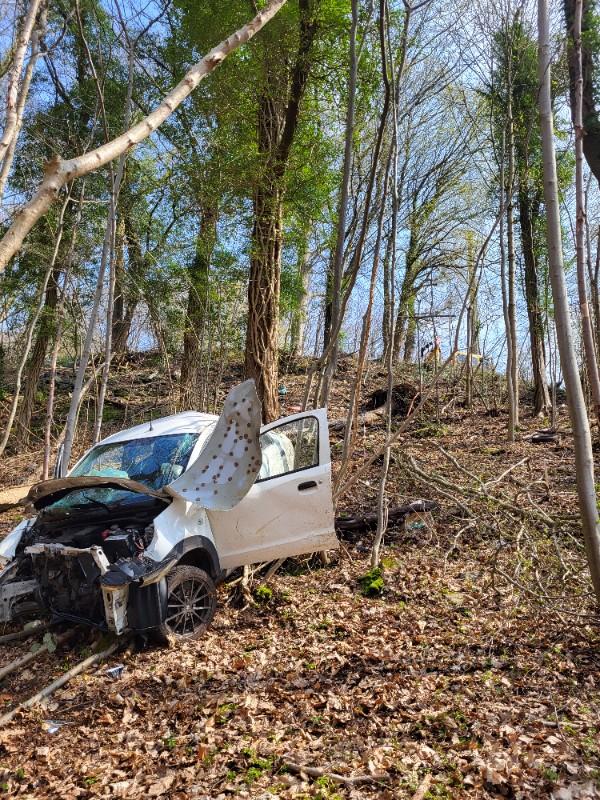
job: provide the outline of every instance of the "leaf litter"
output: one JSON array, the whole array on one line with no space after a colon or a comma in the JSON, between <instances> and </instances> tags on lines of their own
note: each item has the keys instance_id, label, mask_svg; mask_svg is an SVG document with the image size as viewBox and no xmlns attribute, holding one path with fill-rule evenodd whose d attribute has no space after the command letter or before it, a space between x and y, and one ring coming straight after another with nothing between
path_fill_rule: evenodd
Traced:
<instances>
[{"instance_id":1,"label":"leaf litter","mask_svg":"<svg viewBox=\"0 0 600 800\"><path fill-rule=\"evenodd\" d=\"M351 798L554 798L560 800L600 797L599 649L598 620L589 595L589 580L573 516L576 510L572 449L567 438L545 450L527 441L506 445L503 420L457 409L425 439L422 421L394 450L388 488L394 505L424 496L439 501L441 512L414 518L387 533L379 591L365 594L361 581L369 571L371 532L352 536L327 568L310 559L286 564L270 582L271 600L241 609L229 602L230 589L221 587L218 616L204 639L164 649L130 650L58 691L47 705L19 715L0 735L0 788L6 795L27 797L110 798ZM56 676L57 662L67 667L77 656L60 648L2 684L2 704L7 708ZM377 466L342 499L340 511L354 514L375 509ZM362 426L354 455L356 463L384 441L382 425ZM336 389L329 417L343 416L350 377ZM288 398L300 398L302 377L287 376ZM25 652L31 645L26 642L4 647L6 662ZM410 467L409 456L432 473L429 487ZM338 459L340 437L332 436L332 453ZM544 513L562 521L549 527L543 520ZM517 465L503 481L495 482L510 465ZM519 518L511 505L532 515ZM452 482L452 491L435 476Z\"/></svg>"}]
</instances>

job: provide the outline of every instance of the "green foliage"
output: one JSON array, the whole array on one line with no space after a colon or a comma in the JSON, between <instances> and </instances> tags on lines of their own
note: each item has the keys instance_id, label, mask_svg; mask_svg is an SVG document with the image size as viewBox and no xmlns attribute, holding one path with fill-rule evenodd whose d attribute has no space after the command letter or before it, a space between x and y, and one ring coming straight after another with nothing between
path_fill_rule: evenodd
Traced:
<instances>
[{"instance_id":1,"label":"green foliage","mask_svg":"<svg viewBox=\"0 0 600 800\"><path fill-rule=\"evenodd\" d=\"M365 597L378 596L382 595L385 588L385 585L383 575L383 571L379 566L371 569L360 578L359 582L361 586L362 593Z\"/></svg>"},{"instance_id":2,"label":"green foliage","mask_svg":"<svg viewBox=\"0 0 600 800\"><path fill-rule=\"evenodd\" d=\"M255 598L259 603L266 604L270 603L273 598L273 590L266 585L259 585L256 589L254 593Z\"/></svg>"}]
</instances>

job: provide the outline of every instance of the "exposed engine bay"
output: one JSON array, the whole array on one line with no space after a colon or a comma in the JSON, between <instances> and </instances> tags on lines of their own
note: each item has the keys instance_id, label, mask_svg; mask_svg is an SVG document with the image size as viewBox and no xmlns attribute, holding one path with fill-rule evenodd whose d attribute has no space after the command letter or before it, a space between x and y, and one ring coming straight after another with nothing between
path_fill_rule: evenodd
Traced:
<instances>
[{"instance_id":1,"label":"exposed engine bay","mask_svg":"<svg viewBox=\"0 0 600 800\"><path fill-rule=\"evenodd\" d=\"M107 627L107 593L112 607L117 595L134 575L139 579L156 571L157 564L143 555L154 535L153 518L164 509L168 502L141 495L136 508L128 508L124 516L110 506L97 508L93 510L55 508L52 504L44 508L24 533L16 549L14 561L10 564L12 583L3 585L1 591L8 591L13 596L0 605L0 619L6 620L13 616L20 603L34 601L55 616L75 621L82 621L98 627ZM118 617L115 621L117 630L121 627ZM14 592L18 587L23 591L20 596Z\"/></svg>"}]
</instances>

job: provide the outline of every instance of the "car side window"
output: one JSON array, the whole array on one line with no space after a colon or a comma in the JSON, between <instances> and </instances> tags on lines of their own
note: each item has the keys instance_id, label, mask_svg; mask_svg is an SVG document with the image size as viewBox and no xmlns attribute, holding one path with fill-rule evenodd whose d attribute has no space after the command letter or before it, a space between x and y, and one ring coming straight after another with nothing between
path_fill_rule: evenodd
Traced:
<instances>
[{"instance_id":1,"label":"car side window","mask_svg":"<svg viewBox=\"0 0 600 800\"><path fill-rule=\"evenodd\" d=\"M262 453L262 465L257 480L260 481L317 466L319 462L318 420L314 417L308 416L273 428L261 435L260 442Z\"/></svg>"}]
</instances>

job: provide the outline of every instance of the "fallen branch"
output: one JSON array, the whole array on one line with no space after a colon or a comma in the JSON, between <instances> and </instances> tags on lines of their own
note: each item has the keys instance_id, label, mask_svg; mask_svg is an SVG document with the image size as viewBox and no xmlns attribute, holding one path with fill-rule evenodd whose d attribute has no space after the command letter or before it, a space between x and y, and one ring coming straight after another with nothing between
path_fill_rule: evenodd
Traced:
<instances>
[{"instance_id":1,"label":"fallen branch","mask_svg":"<svg viewBox=\"0 0 600 800\"><path fill-rule=\"evenodd\" d=\"M431 782L431 774L427 773L425 777L415 792L412 796L412 800L423 800L430 786Z\"/></svg>"},{"instance_id":2,"label":"fallen branch","mask_svg":"<svg viewBox=\"0 0 600 800\"><path fill-rule=\"evenodd\" d=\"M332 497L336 503L359 479L365 475L378 458L382 456L391 446L397 442L432 394L438 383L441 376L445 371L451 362L456 352L456 347L446 360L437 373L427 389L421 395L421 399L417 405L412 411L400 424L394 433L388 437L385 443L373 453L371 457L365 461L359 469L345 480L343 486L336 487Z\"/></svg>"},{"instance_id":3,"label":"fallen branch","mask_svg":"<svg viewBox=\"0 0 600 800\"><path fill-rule=\"evenodd\" d=\"M417 500L405 505L392 508L388 510L388 524L401 522L409 515L415 513L423 513L439 510L439 505L437 502L428 500ZM366 531L377 527L378 512L371 512L369 513L349 518L336 517L335 522L335 527L337 532Z\"/></svg>"},{"instance_id":4,"label":"fallen branch","mask_svg":"<svg viewBox=\"0 0 600 800\"><path fill-rule=\"evenodd\" d=\"M340 774L327 771L326 769L301 765L291 761L284 760L283 766L291 772L302 774L312 778L320 778L325 777L332 781L346 786L351 788L366 784L379 784L381 781L390 779L388 773L376 773L372 775L344 776Z\"/></svg>"},{"instance_id":5,"label":"fallen branch","mask_svg":"<svg viewBox=\"0 0 600 800\"><path fill-rule=\"evenodd\" d=\"M4 667L0 669L0 681L18 669L25 667L28 664L37 659L50 650L51 644L45 641L36 651L30 651L23 656L14 660ZM61 645L70 639L75 634L75 629L71 629L57 637L54 643L55 646Z\"/></svg>"},{"instance_id":6,"label":"fallen branch","mask_svg":"<svg viewBox=\"0 0 600 800\"><path fill-rule=\"evenodd\" d=\"M34 706L51 695L75 677L96 664L108 658L120 647L125 643L122 638L115 641L105 650L95 654L85 659L66 672L50 684L10 711L0 717L0 728L9 723L18 713Z\"/></svg>"},{"instance_id":7,"label":"fallen branch","mask_svg":"<svg viewBox=\"0 0 600 800\"><path fill-rule=\"evenodd\" d=\"M12 642L22 640L38 634L47 630L52 627L54 627L57 623L53 621L46 621L37 626L31 626L16 632L0 636L0 645L6 644Z\"/></svg>"}]
</instances>

